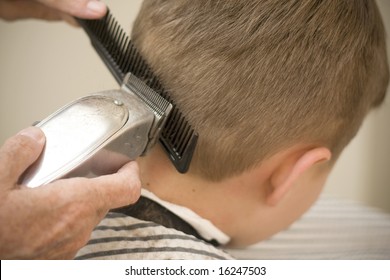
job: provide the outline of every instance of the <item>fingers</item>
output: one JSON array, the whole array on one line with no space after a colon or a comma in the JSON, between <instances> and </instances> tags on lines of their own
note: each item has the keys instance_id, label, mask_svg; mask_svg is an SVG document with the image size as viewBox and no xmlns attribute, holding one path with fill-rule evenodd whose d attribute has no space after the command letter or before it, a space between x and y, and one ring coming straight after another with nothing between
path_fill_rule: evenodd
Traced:
<instances>
[{"instance_id":1,"label":"fingers","mask_svg":"<svg viewBox=\"0 0 390 280\"><path fill-rule=\"evenodd\" d=\"M12 0L14 1L6 0L0 0L0 18L7 20L13 20L29 18L36 18L48 20L52 21L57 20L61 20L64 16L56 10L34 1L28 0Z\"/></svg>"},{"instance_id":2,"label":"fingers","mask_svg":"<svg viewBox=\"0 0 390 280\"><path fill-rule=\"evenodd\" d=\"M0 0L0 18L7 20L13 20L29 18L35 18L47 20L65 20L75 26L75 21L70 19L69 15L72 16L89 19L94 19L103 17L107 11L106 5L102 2L95 0L75 0L71 1L67 0L39 0L35 1L29 0Z\"/></svg>"},{"instance_id":3,"label":"fingers","mask_svg":"<svg viewBox=\"0 0 390 280\"><path fill-rule=\"evenodd\" d=\"M16 184L20 176L39 156L44 146L45 141L45 137L42 131L36 127L30 127L24 130L23 130L16 135L7 140L4 145L0 149L0 181L2 186L9 186L11 187Z\"/></svg>"},{"instance_id":4,"label":"fingers","mask_svg":"<svg viewBox=\"0 0 390 280\"><path fill-rule=\"evenodd\" d=\"M103 17L107 12L107 8L104 3L97 0L75 0L71 1L67 0L38 0L39 2L52 8L57 9L70 15L82 18L90 19L99 18Z\"/></svg>"},{"instance_id":5,"label":"fingers","mask_svg":"<svg viewBox=\"0 0 390 280\"><path fill-rule=\"evenodd\" d=\"M82 178L78 178L66 179L53 182L52 184L63 184L63 189L67 189L69 193L77 194L77 199L84 201L90 202L96 210L96 212L100 217L100 214L107 210L124 206L131 204L137 201L140 195L141 183L139 177L139 172L137 162L129 162L120 169L116 174L106 175L90 179Z\"/></svg>"},{"instance_id":6,"label":"fingers","mask_svg":"<svg viewBox=\"0 0 390 280\"><path fill-rule=\"evenodd\" d=\"M99 194L103 208L107 209L111 209L120 207L128 205L133 203L137 201L140 195L141 183L139 177L139 171L138 166L136 162L130 162L125 165L115 174L98 177L90 180L90 183L95 189Z\"/></svg>"}]
</instances>

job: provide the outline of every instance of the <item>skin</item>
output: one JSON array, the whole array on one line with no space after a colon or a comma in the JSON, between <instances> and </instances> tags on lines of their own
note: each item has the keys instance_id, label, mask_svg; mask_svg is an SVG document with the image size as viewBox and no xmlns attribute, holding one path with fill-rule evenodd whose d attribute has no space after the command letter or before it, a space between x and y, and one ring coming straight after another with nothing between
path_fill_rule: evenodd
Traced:
<instances>
[{"instance_id":1,"label":"skin","mask_svg":"<svg viewBox=\"0 0 390 280\"><path fill-rule=\"evenodd\" d=\"M0 0L0 18L9 21L32 18L47 20L51 21L64 20L73 25L77 25L72 16L89 19L94 19L103 17L107 11L107 8L104 3L96 0L75 0L71 1L61 0Z\"/></svg>"},{"instance_id":2,"label":"skin","mask_svg":"<svg viewBox=\"0 0 390 280\"><path fill-rule=\"evenodd\" d=\"M164 200L190 208L199 215L208 219L231 238L229 247L241 247L253 244L265 239L287 227L301 216L315 201L320 193L332 166L330 160L331 154L327 148L304 145L296 145L280 152L271 157L252 169L237 176L218 182L211 182L190 174L179 174L171 164L160 147L155 147L150 154L137 160L140 166L142 186L151 191Z\"/></svg>"}]
</instances>

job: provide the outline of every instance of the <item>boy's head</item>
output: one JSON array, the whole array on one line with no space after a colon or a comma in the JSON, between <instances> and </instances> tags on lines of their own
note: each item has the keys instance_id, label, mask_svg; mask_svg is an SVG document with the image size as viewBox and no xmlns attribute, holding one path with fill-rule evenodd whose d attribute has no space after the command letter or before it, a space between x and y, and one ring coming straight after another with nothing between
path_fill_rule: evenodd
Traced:
<instances>
[{"instance_id":1,"label":"boy's head","mask_svg":"<svg viewBox=\"0 0 390 280\"><path fill-rule=\"evenodd\" d=\"M258 237L246 236L243 229L241 235L252 241L266 237L290 223L306 210L316 198L333 163L347 143L353 138L369 110L378 105L384 100L389 75L386 55L384 29L375 1L270 1L262 0L234 1L188 0L178 1L146 0L143 5L132 32L133 40L187 119L199 134L198 145L188 174L179 176L172 171L171 175L183 179L188 178L210 188L192 187L200 194L201 204L208 204L204 194L233 196L237 198L235 202L225 203L224 208L253 199L254 194L263 207L247 209L247 216L252 211L262 211L262 215L252 214L253 220L248 222L264 222L269 229L264 232L256 232ZM217 215L207 214L207 209L185 199L186 188L169 191L162 187L157 187L155 181L154 190L169 199L189 206L206 216L223 228L227 222ZM157 166L145 165L155 173ZM231 189L225 186L233 183L237 186ZM234 230L227 229L231 234L234 240ZM154 163L158 155L152 153ZM264 213L270 213L270 217L265 217Z\"/></svg>"}]
</instances>

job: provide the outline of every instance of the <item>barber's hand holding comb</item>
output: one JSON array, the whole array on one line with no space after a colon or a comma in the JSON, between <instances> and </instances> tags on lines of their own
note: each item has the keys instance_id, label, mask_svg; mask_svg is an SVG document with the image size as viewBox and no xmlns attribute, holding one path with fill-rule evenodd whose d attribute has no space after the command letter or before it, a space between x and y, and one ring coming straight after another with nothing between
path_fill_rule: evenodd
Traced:
<instances>
[{"instance_id":1,"label":"barber's hand holding comb","mask_svg":"<svg viewBox=\"0 0 390 280\"><path fill-rule=\"evenodd\" d=\"M53 21L54 20L64 20L76 26L76 22L73 17L77 17L89 19L94 19L103 17L107 13L107 8L105 4L97 0L75 0L71 1L67 0L0 0L0 18L11 21L20 19L31 18L35 18Z\"/></svg>"}]
</instances>

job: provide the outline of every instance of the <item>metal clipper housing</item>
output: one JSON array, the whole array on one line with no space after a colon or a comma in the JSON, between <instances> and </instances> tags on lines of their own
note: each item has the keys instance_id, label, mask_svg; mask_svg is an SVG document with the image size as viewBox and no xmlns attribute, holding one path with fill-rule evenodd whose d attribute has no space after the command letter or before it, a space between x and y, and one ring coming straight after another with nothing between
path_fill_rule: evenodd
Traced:
<instances>
[{"instance_id":1,"label":"metal clipper housing","mask_svg":"<svg viewBox=\"0 0 390 280\"><path fill-rule=\"evenodd\" d=\"M198 134L187 120L171 97L169 92L163 86L158 78L141 55L133 43L120 26L109 11L104 18L97 20L93 20L77 19L79 23L87 33L93 46L116 80L120 83L123 79L126 73L131 73L137 77L161 96L173 105L171 113L162 129L159 140L166 153L178 172L183 173L188 171L197 144Z\"/></svg>"},{"instance_id":2,"label":"metal clipper housing","mask_svg":"<svg viewBox=\"0 0 390 280\"><path fill-rule=\"evenodd\" d=\"M30 187L35 187L46 184L54 180L70 176L89 176L100 175L113 172L120 168L124 163L143 155L151 148L158 139L162 128L172 108L171 104L132 74L126 74L121 89L104 91L79 99L65 106L36 125L41 128L45 134L46 140L44 151L40 157L26 172L23 177L22 183Z\"/></svg>"}]
</instances>

